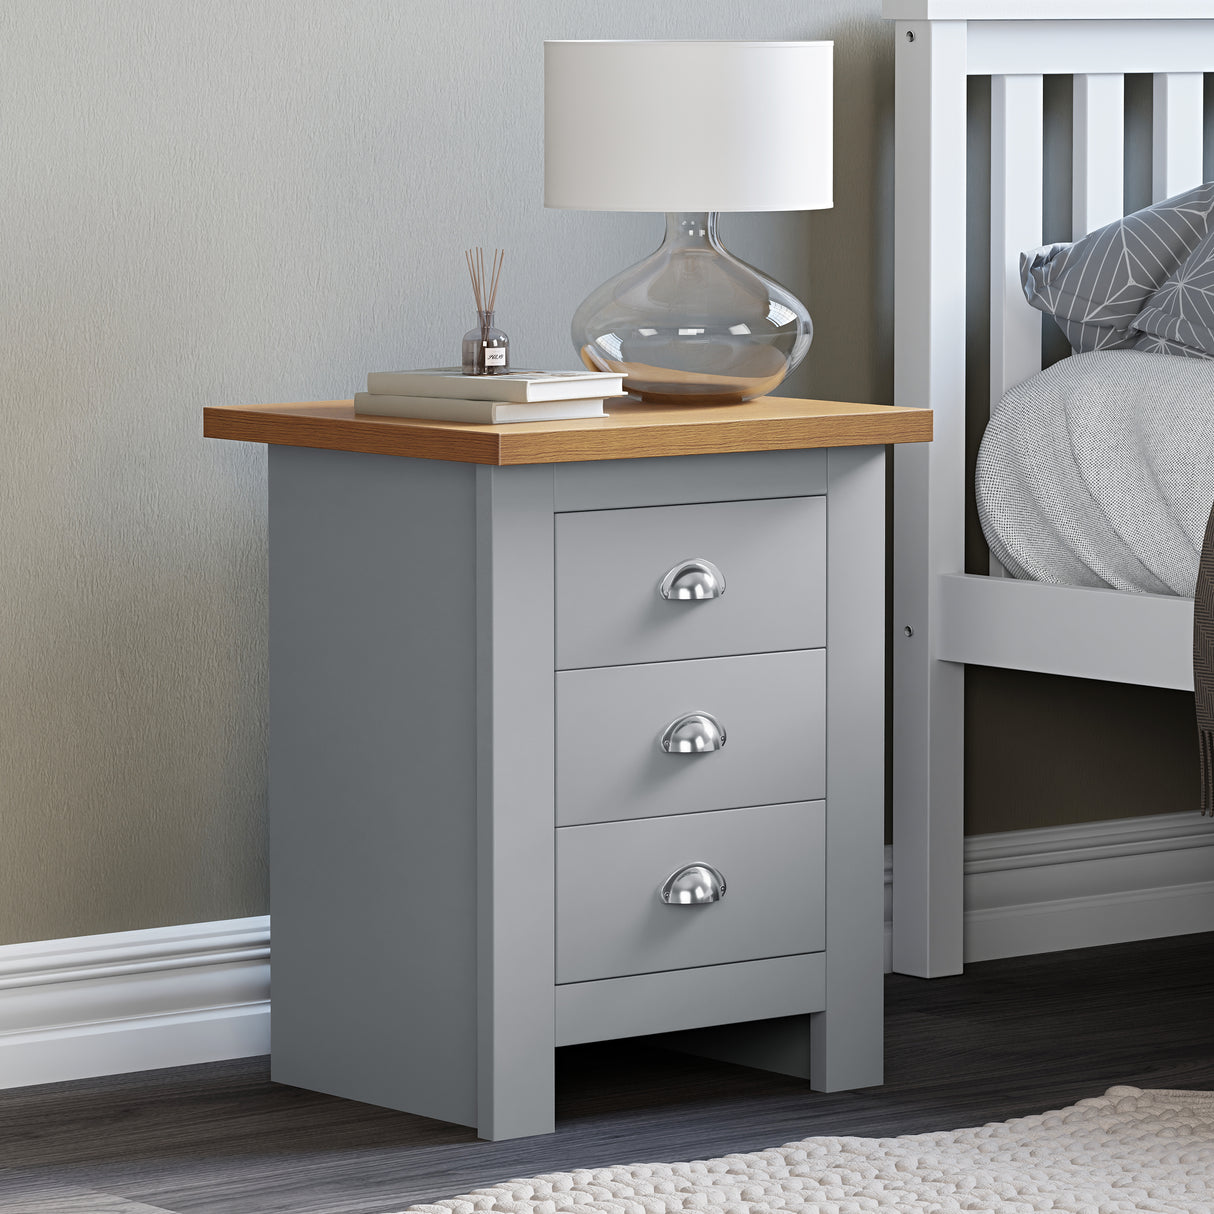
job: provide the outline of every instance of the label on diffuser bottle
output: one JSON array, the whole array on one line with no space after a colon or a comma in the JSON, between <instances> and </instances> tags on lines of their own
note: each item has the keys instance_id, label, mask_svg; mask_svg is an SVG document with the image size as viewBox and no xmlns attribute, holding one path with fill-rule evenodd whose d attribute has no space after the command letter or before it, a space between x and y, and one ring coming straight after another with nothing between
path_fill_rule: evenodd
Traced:
<instances>
[{"instance_id":1,"label":"label on diffuser bottle","mask_svg":"<svg viewBox=\"0 0 1214 1214\"><path fill-rule=\"evenodd\" d=\"M483 350L484 358L484 365L487 367L505 367L507 351L505 347L498 348L487 348Z\"/></svg>"}]
</instances>

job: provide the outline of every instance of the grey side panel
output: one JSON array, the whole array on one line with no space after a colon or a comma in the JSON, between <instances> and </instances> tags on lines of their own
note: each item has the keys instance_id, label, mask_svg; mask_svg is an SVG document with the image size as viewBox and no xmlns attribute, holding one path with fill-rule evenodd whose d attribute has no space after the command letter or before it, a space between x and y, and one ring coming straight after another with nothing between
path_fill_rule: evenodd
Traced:
<instances>
[{"instance_id":1,"label":"grey side panel","mask_svg":"<svg viewBox=\"0 0 1214 1214\"><path fill-rule=\"evenodd\" d=\"M825 552L826 502L821 496L570 513L557 516L557 667L562 669L821 647L825 638ZM658 586L667 571L692 558L704 558L718 565L727 583L724 596L700 601L665 601L658 595Z\"/></svg>"},{"instance_id":2,"label":"grey side panel","mask_svg":"<svg viewBox=\"0 0 1214 1214\"><path fill-rule=\"evenodd\" d=\"M825 959L821 953L803 956L781 957L694 969L632 976L560 986L556 990L557 1045L572 1044L664 1032L674 1026L689 1028L738 1020L765 1020L824 1007ZM668 1043L679 1049L680 1042Z\"/></svg>"},{"instance_id":3,"label":"grey side panel","mask_svg":"<svg viewBox=\"0 0 1214 1214\"><path fill-rule=\"evenodd\" d=\"M477 468L477 596L478 744L477 753L479 865L477 881L479 947L478 1132L482 1138L499 1139L551 1132L554 1128L553 986L554 982L554 878L553 529L551 466ZM464 757L472 767L472 749Z\"/></svg>"},{"instance_id":4,"label":"grey side panel","mask_svg":"<svg viewBox=\"0 0 1214 1214\"><path fill-rule=\"evenodd\" d=\"M473 468L457 464L275 446L270 449L270 779L274 1013L272 1075L278 1081L463 1124L476 1124L476 903L476 780L470 740L475 714L475 492Z\"/></svg>"},{"instance_id":5,"label":"grey side panel","mask_svg":"<svg viewBox=\"0 0 1214 1214\"><path fill-rule=\"evenodd\" d=\"M561 826L823 798L826 788L825 735L826 655L821 649L559 672L557 680L557 820ZM701 754L666 753L659 744L665 728L686 713L709 712L726 731L724 748Z\"/></svg>"},{"instance_id":6,"label":"grey side panel","mask_svg":"<svg viewBox=\"0 0 1214 1214\"><path fill-rule=\"evenodd\" d=\"M884 602L884 448L836 448L829 452L828 624L827 671L827 859L830 876L827 891L827 1010L815 1016L811 1038L811 1085L821 1091L834 1091L882 1083L883 1002Z\"/></svg>"},{"instance_id":7,"label":"grey side panel","mask_svg":"<svg viewBox=\"0 0 1214 1214\"><path fill-rule=\"evenodd\" d=\"M555 466L555 502L557 511L587 510L822 494L826 489L826 450L794 451L751 452L561 464Z\"/></svg>"},{"instance_id":8,"label":"grey side panel","mask_svg":"<svg viewBox=\"0 0 1214 1214\"><path fill-rule=\"evenodd\" d=\"M821 801L561 828L557 832L557 982L565 983L819 951L824 941L824 815ZM721 871L728 887L722 900L701 905L667 905L658 898L661 885L677 869L696 862L709 864Z\"/></svg>"}]
</instances>

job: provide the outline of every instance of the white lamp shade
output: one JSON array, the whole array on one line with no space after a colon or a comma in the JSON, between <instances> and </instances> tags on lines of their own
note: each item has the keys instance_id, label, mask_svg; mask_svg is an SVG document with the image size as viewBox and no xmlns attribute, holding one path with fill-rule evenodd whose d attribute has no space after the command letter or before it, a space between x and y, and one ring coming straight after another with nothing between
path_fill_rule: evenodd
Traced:
<instances>
[{"instance_id":1,"label":"white lamp shade","mask_svg":"<svg viewBox=\"0 0 1214 1214\"><path fill-rule=\"evenodd\" d=\"M664 212L801 210L832 207L833 42L593 41L549 41L545 43L545 206L572 209Z\"/></svg>"}]
</instances>

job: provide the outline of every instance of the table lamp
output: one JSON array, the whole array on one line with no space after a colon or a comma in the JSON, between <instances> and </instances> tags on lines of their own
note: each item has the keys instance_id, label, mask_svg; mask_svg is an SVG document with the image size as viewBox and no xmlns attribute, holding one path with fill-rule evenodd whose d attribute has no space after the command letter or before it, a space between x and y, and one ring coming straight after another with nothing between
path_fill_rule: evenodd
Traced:
<instances>
[{"instance_id":1,"label":"table lamp","mask_svg":"<svg viewBox=\"0 0 1214 1214\"><path fill-rule=\"evenodd\" d=\"M578 308L572 322L572 339L588 369L624 373L624 388L647 402L737 404L772 391L805 356L813 336L809 312L793 293L724 249L718 234L718 212L819 209L832 206L832 42L548 41L545 45L545 206L568 209L664 212L666 235L657 251L594 290Z\"/></svg>"}]
</instances>

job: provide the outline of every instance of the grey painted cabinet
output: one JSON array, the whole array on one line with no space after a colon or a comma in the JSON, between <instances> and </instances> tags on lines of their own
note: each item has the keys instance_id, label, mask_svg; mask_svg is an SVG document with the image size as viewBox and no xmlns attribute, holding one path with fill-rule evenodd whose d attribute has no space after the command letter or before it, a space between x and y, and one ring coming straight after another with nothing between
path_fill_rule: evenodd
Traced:
<instances>
[{"instance_id":1,"label":"grey painted cabinet","mask_svg":"<svg viewBox=\"0 0 1214 1214\"><path fill-rule=\"evenodd\" d=\"M881 1082L884 546L884 447L870 446L497 467L369 453L270 447L271 777L274 1077L281 1081L476 1127L482 1138L504 1138L553 1130L553 1051L559 1044L651 1033L683 1034L671 1043L798 1072L823 1091ZM674 878L673 904L659 893Z\"/></svg>"}]
</instances>

